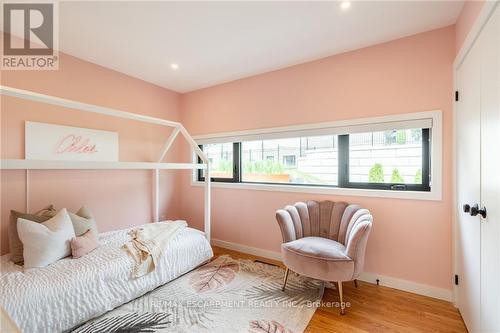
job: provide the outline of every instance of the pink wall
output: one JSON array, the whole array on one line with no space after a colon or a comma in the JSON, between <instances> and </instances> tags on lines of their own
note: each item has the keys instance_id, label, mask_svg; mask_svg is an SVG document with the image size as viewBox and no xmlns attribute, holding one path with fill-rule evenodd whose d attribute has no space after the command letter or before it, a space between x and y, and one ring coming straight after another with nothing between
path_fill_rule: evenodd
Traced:
<instances>
[{"instance_id":1,"label":"pink wall","mask_svg":"<svg viewBox=\"0 0 500 333\"><path fill-rule=\"evenodd\" d=\"M456 25L456 53L458 53L464 42L468 34L479 14L484 4L484 0L466 0L464 4L463 8L457 20Z\"/></svg>"},{"instance_id":2,"label":"pink wall","mask_svg":"<svg viewBox=\"0 0 500 333\"><path fill-rule=\"evenodd\" d=\"M2 72L1 84L173 120L181 120L192 134L202 134L327 121L439 109L444 112L443 201L421 201L360 197L346 197L214 188L213 193L213 238L278 252L281 238L274 216L275 210L289 203L306 199L332 199L358 203L370 209L375 217L375 227L369 243L366 267L367 271L440 287L451 290L451 152L452 64L455 53L455 27L448 27L383 44L252 77L182 95L66 55L61 55L60 69L56 71L34 71ZM150 221L152 217L151 200L151 173L146 171L37 171L30 173L30 206L35 210L49 202L75 211L84 203L94 212L103 231ZM120 134L120 160L153 160L168 133L158 127L86 114L78 111L64 112L60 108L4 97L1 102L1 154L2 158L22 158L24 153L24 120L30 120L116 131ZM203 218L203 189L190 186L190 173L166 173L162 173L162 215L171 218L182 217L201 229ZM2 171L1 176L1 249L4 254L8 248L6 230L9 209L24 210L24 171ZM186 161L190 156L178 144L173 157Z\"/></svg>"},{"instance_id":3,"label":"pink wall","mask_svg":"<svg viewBox=\"0 0 500 333\"><path fill-rule=\"evenodd\" d=\"M327 121L439 109L443 111L444 129L443 176L443 201L422 201L359 197L349 197L217 188L213 189L213 238L273 251L279 251L281 236L273 215L276 209L299 200L314 199L342 200L363 205L373 212L375 223L368 249L366 271L404 279L451 290L451 138L452 108L452 64L455 54L455 27L448 27L363 49L189 93L181 96L182 122L192 134L202 134ZM184 175L181 206L185 218L201 227L203 218L202 188L190 186L190 176Z\"/></svg>"},{"instance_id":4,"label":"pink wall","mask_svg":"<svg viewBox=\"0 0 500 333\"><path fill-rule=\"evenodd\" d=\"M96 217L101 231L105 231L148 222L152 220L152 171L30 171L30 206L34 211L49 203L75 211L83 204L87 205ZM60 68L56 71L3 71L0 84L80 101L172 120L180 120L180 98L178 94L148 83L64 54L60 54ZM96 115L2 96L1 103L1 158L24 158L24 121L28 120L73 126L118 131L120 140L120 159L124 161L156 161L161 147L171 131L161 127ZM1 171L1 254L8 252L7 229L10 209L25 210L25 180L24 171ZM177 187L178 178L174 172L162 172L161 205L161 215L172 218L180 218L179 199L174 191ZM179 157L179 147L174 147L172 159Z\"/></svg>"}]
</instances>

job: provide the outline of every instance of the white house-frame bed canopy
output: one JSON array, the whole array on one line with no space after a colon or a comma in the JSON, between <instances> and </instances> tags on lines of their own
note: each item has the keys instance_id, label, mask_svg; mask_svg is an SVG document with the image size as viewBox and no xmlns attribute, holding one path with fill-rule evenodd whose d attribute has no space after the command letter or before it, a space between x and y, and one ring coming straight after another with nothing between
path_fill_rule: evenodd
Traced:
<instances>
[{"instance_id":1,"label":"white house-frame bed canopy","mask_svg":"<svg viewBox=\"0 0 500 333\"><path fill-rule=\"evenodd\" d=\"M206 170L204 198L204 230L206 238L210 243L211 209L211 183L209 173L209 161L207 157L181 123L95 105L80 102L5 86L0 86L1 95L54 105L69 109L105 115L113 117L154 124L174 129L165 143L159 155L157 162L127 162L95 161L68 161L48 160L0 159L0 170L26 170L26 203L28 203L29 191L29 170L67 170L71 169L94 170L117 169L153 170L154 179L153 183L154 213L154 222L159 221L159 170L166 169L202 169ZM179 133L183 136L200 159L202 163L166 163L162 162L164 158L172 146Z\"/></svg>"}]
</instances>

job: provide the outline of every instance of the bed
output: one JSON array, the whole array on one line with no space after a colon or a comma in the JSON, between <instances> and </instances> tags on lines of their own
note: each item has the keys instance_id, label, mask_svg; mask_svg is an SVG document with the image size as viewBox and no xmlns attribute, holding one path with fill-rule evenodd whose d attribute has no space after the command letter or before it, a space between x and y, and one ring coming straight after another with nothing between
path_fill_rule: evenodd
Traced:
<instances>
[{"instance_id":1,"label":"bed","mask_svg":"<svg viewBox=\"0 0 500 333\"><path fill-rule=\"evenodd\" d=\"M0 85L0 95L64 108L68 112L76 111L160 126L166 129L165 135L169 135L158 155L156 162L149 161L67 160L63 158L31 159L0 159L0 170L25 170L25 211L30 212L30 170L152 170L153 221L158 223L160 215L160 170L205 170L204 193L204 233L188 228L180 232L167 247L155 271L137 279L131 279L133 260L119 247L129 239L127 233L130 229L105 233L100 235L101 247L79 259L63 259L47 267L23 272L22 267L14 265L7 256L0 257L1 272L0 305L12 318L24 332L54 332L67 330L91 318L98 316L155 288L191 270L209 260L213 255L210 245L211 209L211 183L209 159L182 124L178 122L110 108ZM200 161L189 163L163 162L177 137L183 137ZM146 145L151 143L146 140Z\"/></svg>"},{"instance_id":2,"label":"bed","mask_svg":"<svg viewBox=\"0 0 500 333\"><path fill-rule=\"evenodd\" d=\"M59 332L68 330L90 319L102 314L184 274L212 258L213 252L203 232L188 227L180 231L167 246L156 270L142 277L134 279L130 276L134 260L120 247L130 239L127 229L102 233L99 238L101 246L90 253L78 259L66 258L46 267L27 270L23 273L23 268L10 262L8 254L1 257L0 304L16 323L23 332Z\"/></svg>"}]
</instances>

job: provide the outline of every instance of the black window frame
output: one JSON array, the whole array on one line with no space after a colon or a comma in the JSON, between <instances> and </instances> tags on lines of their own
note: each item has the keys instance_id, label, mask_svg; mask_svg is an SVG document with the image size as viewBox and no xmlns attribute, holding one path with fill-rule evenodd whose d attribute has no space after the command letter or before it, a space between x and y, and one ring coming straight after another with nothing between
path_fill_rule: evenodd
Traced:
<instances>
[{"instance_id":1,"label":"black window frame","mask_svg":"<svg viewBox=\"0 0 500 333\"><path fill-rule=\"evenodd\" d=\"M231 178L213 177L209 178L214 182L236 183L240 182L241 173L240 172L241 160L240 151L241 143L237 142L233 142L233 177ZM203 175L203 169L198 169L197 177L198 181L205 181L205 177ZM202 163L201 159L198 156L198 163ZM203 150L203 145L198 145L201 150Z\"/></svg>"},{"instance_id":2,"label":"black window frame","mask_svg":"<svg viewBox=\"0 0 500 333\"><path fill-rule=\"evenodd\" d=\"M338 185L305 184L301 183L284 183L262 182L254 182L242 181L242 176L241 167L242 163L241 158L241 142L233 142L233 178L221 178L211 177L212 182L251 184L265 184L272 185L295 186L317 187L324 188L339 188L368 189L394 191L410 191L431 192L431 177L430 173L431 169L431 155L430 148L432 131L428 128L422 128L422 184L392 183L378 183L356 182L350 182L349 177L349 134L338 135ZM204 181L203 172L200 168L197 174L197 181ZM203 149L203 145L199 145L200 149ZM202 160L198 157L198 164Z\"/></svg>"},{"instance_id":3,"label":"black window frame","mask_svg":"<svg viewBox=\"0 0 500 333\"><path fill-rule=\"evenodd\" d=\"M349 179L350 172L349 141L349 135L339 135L339 164L338 181L339 187L346 188L367 189L409 191L431 192L430 175L430 153L431 131L429 128L422 128L422 184L396 183L379 183L357 182L351 182Z\"/></svg>"}]
</instances>

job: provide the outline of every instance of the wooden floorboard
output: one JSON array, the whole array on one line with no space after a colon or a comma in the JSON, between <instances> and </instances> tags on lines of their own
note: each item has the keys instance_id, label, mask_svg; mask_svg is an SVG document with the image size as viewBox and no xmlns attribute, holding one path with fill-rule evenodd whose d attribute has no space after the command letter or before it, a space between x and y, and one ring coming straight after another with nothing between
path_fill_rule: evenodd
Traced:
<instances>
[{"instance_id":1,"label":"wooden floorboard","mask_svg":"<svg viewBox=\"0 0 500 333\"><path fill-rule=\"evenodd\" d=\"M459 313L455 307L449 302L359 281L359 288L355 288L353 283L344 283L344 297L346 302L350 302L351 307L347 309L346 315L340 316L338 308L323 307L317 309L305 332L310 333L323 332L327 333L334 332L338 333L342 332L354 333L377 332L428 333L432 332L463 333L467 331ZM258 260L278 265L283 267L281 262L271 260L218 247L213 247L215 256L226 254L236 258ZM323 302L338 302L338 294L336 290L326 288L323 298Z\"/></svg>"}]
</instances>

